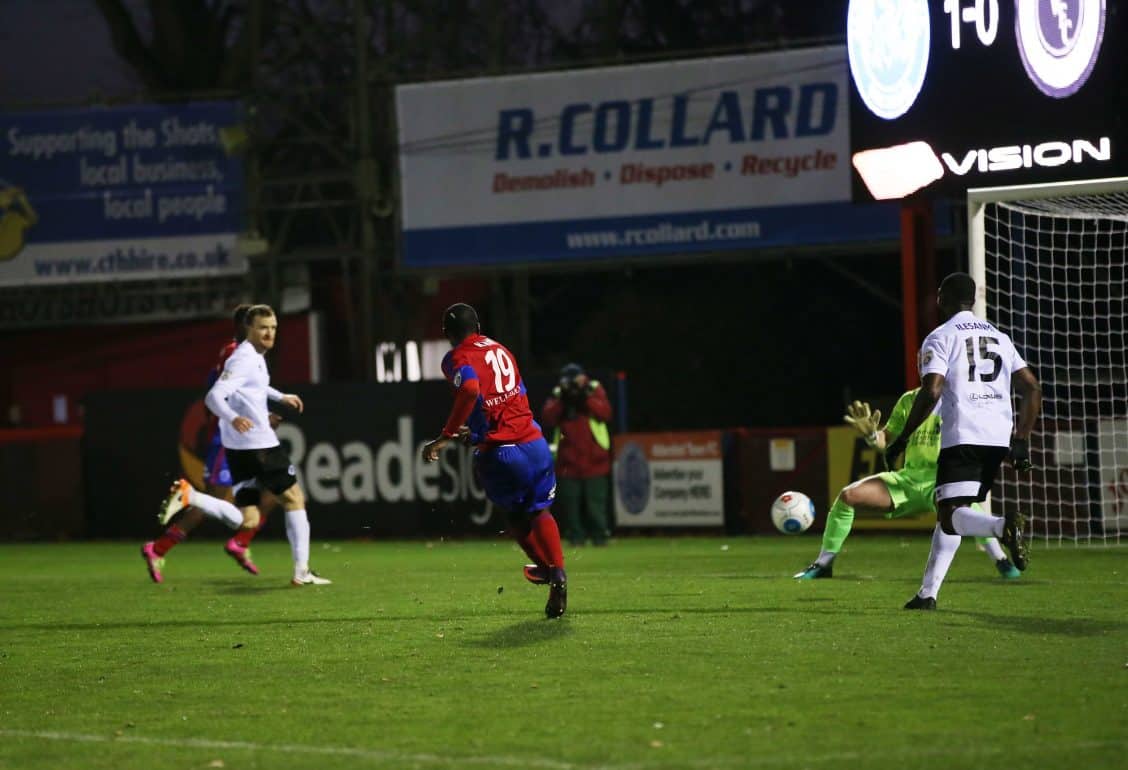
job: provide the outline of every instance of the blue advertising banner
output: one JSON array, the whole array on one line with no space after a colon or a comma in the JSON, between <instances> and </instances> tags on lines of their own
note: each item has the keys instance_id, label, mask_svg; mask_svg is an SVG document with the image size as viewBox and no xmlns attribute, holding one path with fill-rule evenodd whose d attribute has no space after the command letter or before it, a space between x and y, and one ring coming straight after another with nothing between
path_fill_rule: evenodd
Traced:
<instances>
[{"instance_id":1,"label":"blue advertising banner","mask_svg":"<svg viewBox=\"0 0 1128 770\"><path fill-rule=\"evenodd\" d=\"M887 240L898 237L900 224L898 207L882 204L851 205L846 203L827 203L802 206L769 207L731 211L695 212L626 218L595 218L586 220L530 222L518 224L412 230L403 233L404 253L411 266L421 268L473 264L483 265L551 260L557 261L628 257L639 254L666 255L693 252L841 243L850 241ZM950 227L941 222L940 231L944 235Z\"/></svg>"},{"instance_id":2,"label":"blue advertising banner","mask_svg":"<svg viewBox=\"0 0 1128 770\"><path fill-rule=\"evenodd\" d=\"M242 231L244 174L241 160L225 153L220 132L241 122L241 106L236 102L193 103L0 114L0 285L25 285L212 275L246 272L246 261L236 253L236 236Z\"/></svg>"}]
</instances>

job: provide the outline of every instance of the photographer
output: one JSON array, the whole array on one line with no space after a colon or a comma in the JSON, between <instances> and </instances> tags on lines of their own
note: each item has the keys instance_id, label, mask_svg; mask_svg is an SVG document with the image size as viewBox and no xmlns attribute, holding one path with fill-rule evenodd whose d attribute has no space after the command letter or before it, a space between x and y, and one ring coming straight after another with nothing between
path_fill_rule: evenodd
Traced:
<instances>
[{"instance_id":1,"label":"photographer","mask_svg":"<svg viewBox=\"0 0 1128 770\"><path fill-rule=\"evenodd\" d=\"M556 458L557 489L554 509L566 537L574 545L582 545L588 538L596 545L604 545L609 535L608 518L609 478L611 465L609 432L607 424L613 413L606 393L600 382L590 379L579 364L571 363L561 369L559 383L545 402L542 413L542 422Z\"/></svg>"}]
</instances>

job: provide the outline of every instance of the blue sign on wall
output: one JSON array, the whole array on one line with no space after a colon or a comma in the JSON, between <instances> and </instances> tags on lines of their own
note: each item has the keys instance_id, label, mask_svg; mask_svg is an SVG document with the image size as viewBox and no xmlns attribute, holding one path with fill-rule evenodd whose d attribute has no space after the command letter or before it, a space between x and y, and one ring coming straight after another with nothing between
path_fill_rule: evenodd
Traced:
<instances>
[{"instance_id":1,"label":"blue sign on wall","mask_svg":"<svg viewBox=\"0 0 1128 770\"><path fill-rule=\"evenodd\" d=\"M241 106L233 101L0 114L0 284L33 284L209 275L246 271L246 261L236 253L235 238L243 230L244 180L242 160L225 152L221 135L241 123Z\"/></svg>"}]
</instances>

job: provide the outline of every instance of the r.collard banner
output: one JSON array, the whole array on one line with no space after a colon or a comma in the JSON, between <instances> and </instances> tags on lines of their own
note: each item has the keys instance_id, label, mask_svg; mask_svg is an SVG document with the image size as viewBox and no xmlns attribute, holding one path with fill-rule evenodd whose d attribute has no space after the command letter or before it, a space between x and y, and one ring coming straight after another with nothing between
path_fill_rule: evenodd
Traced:
<instances>
[{"instance_id":1,"label":"r.collard banner","mask_svg":"<svg viewBox=\"0 0 1128 770\"><path fill-rule=\"evenodd\" d=\"M246 260L235 251L243 217L243 170L241 160L225 152L223 137L239 132L240 106L235 101L0 114L0 285L32 285L199 276L246 272Z\"/></svg>"},{"instance_id":2,"label":"r.collard banner","mask_svg":"<svg viewBox=\"0 0 1128 770\"><path fill-rule=\"evenodd\" d=\"M831 46L786 52L402 86L396 89L402 190L402 258L409 268L598 259L832 242L897 235L897 216L888 208L842 206L850 197L847 65L843 46Z\"/></svg>"}]
</instances>

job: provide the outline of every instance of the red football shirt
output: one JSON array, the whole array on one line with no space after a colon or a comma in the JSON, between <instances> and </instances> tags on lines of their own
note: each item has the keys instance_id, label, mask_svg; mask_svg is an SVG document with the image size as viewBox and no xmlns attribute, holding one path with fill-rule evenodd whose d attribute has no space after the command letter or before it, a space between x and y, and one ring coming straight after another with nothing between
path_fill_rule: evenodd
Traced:
<instances>
[{"instance_id":1,"label":"red football shirt","mask_svg":"<svg viewBox=\"0 0 1128 770\"><path fill-rule=\"evenodd\" d=\"M470 426L474 442L490 444L523 443L542 438L540 427L533 418L526 391L513 354L501 344L483 335L471 335L444 356L442 368L445 375L456 389L462 389L464 382L477 379L478 396L467 415L458 414L460 402L456 402L451 422L463 422Z\"/></svg>"},{"instance_id":2,"label":"red football shirt","mask_svg":"<svg viewBox=\"0 0 1128 770\"><path fill-rule=\"evenodd\" d=\"M215 372L217 377L223 372L226 361L233 353L240 343L234 340L230 340L221 350L219 356L218 362L215 368Z\"/></svg>"},{"instance_id":3,"label":"red football shirt","mask_svg":"<svg viewBox=\"0 0 1128 770\"><path fill-rule=\"evenodd\" d=\"M214 369L210 372L207 381L208 388L209 390L223 372L226 361L233 353L239 344L236 340L231 340L220 350L218 362ZM218 418L208 410L208 417L207 430L208 440L211 441L219 427Z\"/></svg>"}]
</instances>

